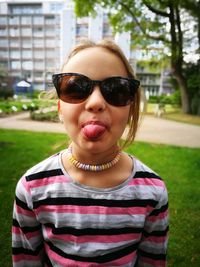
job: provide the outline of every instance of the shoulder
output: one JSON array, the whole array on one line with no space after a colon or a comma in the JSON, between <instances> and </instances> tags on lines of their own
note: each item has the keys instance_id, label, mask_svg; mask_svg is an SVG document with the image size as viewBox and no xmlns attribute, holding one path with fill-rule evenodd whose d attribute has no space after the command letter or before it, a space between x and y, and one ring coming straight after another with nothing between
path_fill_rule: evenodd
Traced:
<instances>
[{"instance_id":1,"label":"shoulder","mask_svg":"<svg viewBox=\"0 0 200 267\"><path fill-rule=\"evenodd\" d=\"M61 152L58 153L53 155L45 159L32 167L25 172L24 176L25 176L27 181L34 179L34 177L37 178L37 176L48 176L55 173L60 172L60 165L59 160L60 154Z\"/></svg>"},{"instance_id":2,"label":"shoulder","mask_svg":"<svg viewBox=\"0 0 200 267\"><path fill-rule=\"evenodd\" d=\"M153 170L145 164L136 158L135 158L131 156L133 159L134 169L131 181L130 181L129 185L137 187L138 191L143 195L150 196L158 201L162 199L166 201L168 197L167 194L167 190L165 182L160 176L160 175Z\"/></svg>"}]
</instances>

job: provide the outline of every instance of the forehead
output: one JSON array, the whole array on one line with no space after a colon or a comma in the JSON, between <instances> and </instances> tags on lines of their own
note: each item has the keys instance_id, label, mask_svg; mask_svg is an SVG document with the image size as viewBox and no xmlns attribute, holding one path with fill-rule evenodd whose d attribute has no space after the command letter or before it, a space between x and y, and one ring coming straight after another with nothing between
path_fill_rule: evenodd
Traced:
<instances>
[{"instance_id":1,"label":"forehead","mask_svg":"<svg viewBox=\"0 0 200 267\"><path fill-rule=\"evenodd\" d=\"M92 47L90 48L86 48L80 51L69 59L69 61L65 64L63 68L63 72L77 72L83 74L92 78L99 77L103 77L103 78L111 76L127 76L127 73L126 68L123 62L120 57L112 52L105 48L97 47Z\"/></svg>"}]
</instances>

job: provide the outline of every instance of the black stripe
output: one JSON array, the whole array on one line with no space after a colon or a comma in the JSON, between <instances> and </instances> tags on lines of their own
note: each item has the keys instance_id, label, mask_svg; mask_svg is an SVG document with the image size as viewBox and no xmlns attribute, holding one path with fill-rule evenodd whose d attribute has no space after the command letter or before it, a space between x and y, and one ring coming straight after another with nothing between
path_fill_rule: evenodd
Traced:
<instances>
[{"instance_id":1,"label":"black stripe","mask_svg":"<svg viewBox=\"0 0 200 267\"><path fill-rule=\"evenodd\" d=\"M71 227L61 227L57 228L52 224L45 224L45 226L50 228L52 229L52 233L57 235L64 234L70 234L75 236L94 235L116 235L132 233L142 233L143 229L144 228L139 228L129 227L105 229L97 228L87 228L79 229Z\"/></svg>"},{"instance_id":2,"label":"black stripe","mask_svg":"<svg viewBox=\"0 0 200 267\"><path fill-rule=\"evenodd\" d=\"M29 181L41 179L50 177L63 175L63 173L61 169L54 169L52 170L44 171L36 173L26 176L26 180Z\"/></svg>"},{"instance_id":3,"label":"black stripe","mask_svg":"<svg viewBox=\"0 0 200 267\"><path fill-rule=\"evenodd\" d=\"M42 243L34 250L28 249L21 247L13 247L12 250L13 255L16 255L23 254L37 256L40 252L42 248L43 250L43 243Z\"/></svg>"},{"instance_id":4,"label":"black stripe","mask_svg":"<svg viewBox=\"0 0 200 267\"><path fill-rule=\"evenodd\" d=\"M16 196L15 199L17 207L18 206L24 209L25 210L32 211L27 205L26 203L22 201Z\"/></svg>"},{"instance_id":5,"label":"black stripe","mask_svg":"<svg viewBox=\"0 0 200 267\"><path fill-rule=\"evenodd\" d=\"M154 173L139 171L137 172L136 172L133 178L153 178L157 179L162 180L161 177L160 177Z\"/></svg>"},{"instance_id":6,"label":"black stripe","mask_svg":"<svg viewBox=\"0 0 200 267\"><path fill-rule=\"evenodd\" d=\"M108 262L119 259L137 250L139 243L132 244L132 245L127 247L120 250L115 251L107 254L91 257L87 257L69 254L64 252L60 249L54 245L50 242L46 243L49 245L50 249L59 255L65 258L77 261L86 262L102 263L101 264Z\"/></svg>"},{"instance_id":7,"label":"black stripe","mask_svg":"<svg viewBox=\"0 0 200 267\"><path fill-rule=\"evenodd\" d=\"M40 224L36 226L27 226L21 227L16 219L13 219L13 226L18 227L21 229L24 234L37 231L41 229L41 225Z\"/></svg>"},{"instance_id":8,"label":"black stripe","mask_svg":"<svg viewBox=\"0 0 200 267\"><path fill-rule=\"evenodd\" d=\"M49 258L45 252L44 258L44 262L46 265L44 266L52 267L53 267L53 266Z\"/></svg>"},{"instance_id":9,"label":"black stripe","mask_svg":"<svg viewBox=\"0 0 200 267\"><path fill-rule=\"evenodd\" d=\"M43 205L68 205L89 206L94 206L115 207L120 207L124 208L131 207L148 207L146 206L154 207L156 206L158 202L152 199L139 199L119 200L100 199L80 198L65 197L62 197L58 198L47 198L42 200L36 201L33 203L33 207L36 208Z\"/></svg>"},{"instance_id":10,"label":"black stripe","mask_svg":"<svg viewBox=\"0 0 200 267\"><path fill-rule=\"evenodd\" d=\"M160 214L161 213L165 212L168 208L168 203L165 205L161 206L161 208L153 210L149 215L150 216L156 216Z\"/></svg>"},{"instance_id":11,"label":"black stripe","mask_svg":"<svg viewBox=\"0 0 200 267\"><path fill-rule=\"evenodd\" d=\"M148 232L144 230L143 233L144 236L147 237L151 236L155 236L159 237L166 236L169 230L169 226L167 226L167 228L165 230L161 231L156 231Z\"/></svg>"},{"instance_id":12,"label":"black stripe","mask_svg":"<svg viewBox=\"0 0 200 267\"><path fill-rule=\"evenodd\" d=\"M139 255L141 255L143 257L150 258L154 260L161 260L165 261L166 259L166 254L155 254L147 252L143 250L139 249Z\"/></svg>"}]
</instances>

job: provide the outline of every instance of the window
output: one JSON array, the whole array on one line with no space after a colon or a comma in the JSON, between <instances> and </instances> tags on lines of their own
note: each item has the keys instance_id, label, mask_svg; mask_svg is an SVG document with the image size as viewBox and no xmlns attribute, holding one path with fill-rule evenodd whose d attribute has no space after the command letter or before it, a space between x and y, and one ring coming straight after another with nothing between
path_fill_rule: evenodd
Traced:
<instances>
[{"instance_id":1,"label":"window","mask_svg":"<svg viewBox=\"0 0 200 267\"><path fill-rule=\"evenodd\" d=\"M37 61L39 62L35 62L34 65L34 69L44 69L44 62L42 61Z\"/></svg>"},{"instance_id":2,"label":"window","mask_svg":"<svg viewBox=\"0 0 200 267\"><path fill-rule=\"evenodd\" d=\"M9 17L9 24L11 25L15 25L19 24L19 16L11 16L13 17Z\"/></svg>"},{"instance_id":3,"label":"window","mask_svg":"<svg viewBox=\"0 0 200 267\"><path fill-rule=\"evenodd\" d=\"M23 39L22 42L22 48L31 48L32 46L32 44L31 39Z\"/></svg>"},{"instance_id":4,"label":"window","mask_svg":"<svg viewBox=\"0 0 200 267\"><path fill-rule=\"evenodd\" d=\"M44 23L44 17L42 16L34 16L33 19L33 24L36 25L43 25Z\"/></svg>"},{"instance_id":5,"label":"window","mask_svg":"<svg viewBox=\"0 0 200 267\"><path fill-rule=\"evenodd\" d=\"M33 62L31 61L26 61L22 62L22 68L24 69L31 70L33 67Z\"/></svg>"},{"instance_id":6,"label":"window","mask_svg":"<svg viewBox=\"0 0 200 267\"><path fill-rule=\"evenodd\" d=\"M34 51L34 59L43 59L44 57L44 51L42 50L37 50L39 51Z\"/></svg>"},{"instance_id":7,"label":"window","mask_svg":"<svg viewBox=\"0 0 200 267\"><path fill-rule=\"evenodd\" d=\"M15 27L16 28L10 28L9 31L9 35L12 37L19 37L20 33L19 28Z\"/></svg>"},{"instance_id":8,"label":"window","mask_svg":"<svg viewBox=\"0 0 200 267\"><path fill-rule=\"evenodd\" d=\"M10 42L10 47L15 48L19 48L20 47L20 43L19 43L18 39L13 39L15 40L11 39Z\"/></svg>"},{"instance_id":9,"label":"window","mask_svg":"<svg viewBox=\"0 0 200 267\"><path fill-rule=\"evenodd\" d=\"M0 36L6 36L8 32L7 29L8 28L1 28L0 31Z\"/></svg>"},{"instance_id":10,"label":"window","mask_svg":"<svg viewBox=\"0 0 200 267\"><path fill-rule=\"evenodd\" d=\"M43 37L44 33L43 35L43 28L42 27L38 27L33 29L33 33L34 37Z\"/></svg>"},{"instance_id":11,"label":"window","mask_svg":"<svg viewBox=\"0 0 200 267\"><path fill-rule=\"evenodd\" d=\"M23 3L25 4L10 4L8 5L9 11L12 14L41 14L42 12L42 5L40 4L27 4Z\"/></svg>"},{"instance_id":12,"label":"window","mask_svg":"<svg viewBox=\"0 0 200 267\"><path fill-rule=\"evenodd\" d=\"M21 68L21 64L20 61L11 61L11 68L14 69L20 69Z\"/></svg>"},{"instance_id":13,"label":"window","mask_svg":"<svg viewBox=\"0 0 200 267\"><path fill-rule=\"evenodd\" d=\"M32 58L32 50L22 50L22 57L28 59Z\"/></svg>"},{"instance_id":14,"label":"window","mask_svg":"<svg viewBox=\"0 0 200 267\"><path fill-rule=\"evenodd\" d=\"M21 35L24 36L31 36L32 34L32 29L29 27L25 28L21 28Z\"/></svg>"},{"instance_id":15,"label":"window","mask_svg":"<svg viewBox=\"0 0 200 267\"><path fill-rule=\"evenodd\" d=\"M34 39L33 42L33 46L37 48L40 47L38 48L44 47L44 40L42 39Z\"/></svg>"},{"instance_id":16,"label":"window","mask_svg":"<svg viewBox=\"0 0 200 267\"><path fill-rule=\"evenodd\" d=\"M24 25L30 25L31 23L31 21L32 17L30 16L22 16L21 19L21 24Z\"/></svg>"},{"instance_id":17,"label":"window","mask_svg":"<svg viewBox=\"0 0 200 267\"><path fill-rule=\"evenodd\" d=\"M0 25L6 25L7 23L7 17L3 17L1 14L0 21Z\"/></svg>"},{"instance_id":18,"label":"window","mask_svg":"<svg viewBox=\"0 0 200 267\"><path fill-rule=\"evenodd\" d=\"M10 57L14 59L20 59L20 51L18 50L11 50L10 53Z\"/></svg>"},{"instance_id":19,"label":"window","mask_svg":"<svg viewBox=\"0 0 200 267\"><path fill-rule=\"evenodd\" d=\"M7 47L8 45L8 40L6 39L0 39L0 47Z\"/></svg>"}]
</instances>

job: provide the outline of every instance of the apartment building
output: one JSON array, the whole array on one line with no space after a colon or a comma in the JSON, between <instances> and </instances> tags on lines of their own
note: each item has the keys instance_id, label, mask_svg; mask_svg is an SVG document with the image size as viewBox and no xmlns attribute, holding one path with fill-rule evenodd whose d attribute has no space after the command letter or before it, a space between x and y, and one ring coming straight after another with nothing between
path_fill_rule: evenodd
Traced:
<instances>
[{"instance_id":1,"label":"apartment building","mask_svg":"<svg viewBox=\"0 0 200 267\"><path fill-rule=\"evenodd\" d=\"M19 79L25 79L33 84L36 90L47 89L52 73L59 71L63 61L72 46L78 42L81 38L88 37L95 41L105 38L114 38L106 14L100 8L96 18L89 17L80 19L75 17L72 1L56 0L31 1L29 0L23 1L9 0L1 1L0 2L0 68L4 70L10 75ZM128 57L129 51L129 33L121 36L116 36L116 41L122 46Z\"/></svg>"}]
</instances>

